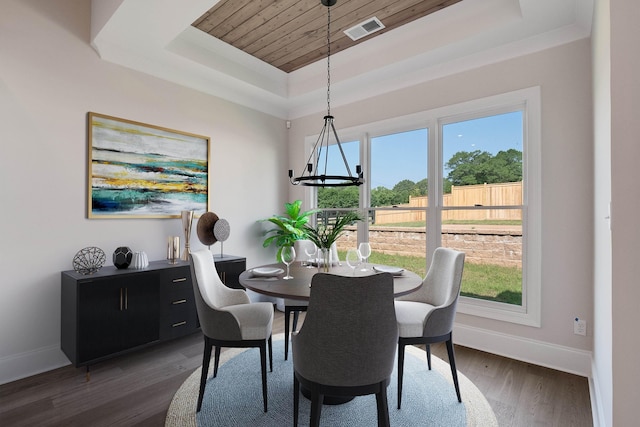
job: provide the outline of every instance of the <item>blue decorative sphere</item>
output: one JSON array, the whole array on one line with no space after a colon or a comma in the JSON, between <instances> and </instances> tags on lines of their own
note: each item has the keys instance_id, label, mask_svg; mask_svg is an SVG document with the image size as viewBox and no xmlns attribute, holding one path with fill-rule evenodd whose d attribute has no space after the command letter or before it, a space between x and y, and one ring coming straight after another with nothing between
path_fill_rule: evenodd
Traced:
<instances>
[{"instance_id":1,"label":"blue decorative sphere","mask_svg":"<svg viewBox=\"0 0 640 427\"><path fill-rule=\"evenodd\" d=\"M133 253L129 247L118 247L113 254L113 264L119 269L124 269L128 268L131 263L132 259Z\"/></svg>"}]
</instances>

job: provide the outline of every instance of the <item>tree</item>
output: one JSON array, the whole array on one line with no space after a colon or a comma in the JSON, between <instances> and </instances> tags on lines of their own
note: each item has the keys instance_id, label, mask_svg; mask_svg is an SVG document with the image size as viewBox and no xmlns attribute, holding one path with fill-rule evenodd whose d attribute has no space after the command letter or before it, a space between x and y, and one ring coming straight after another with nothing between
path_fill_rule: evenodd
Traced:
<instances>
[{"instance_id":1,"label":"tree","mask_svg":"<svg viewBox=\"0 0 640 427\"><path fill-rule=\"evenodd\" d=\"M359 205L359 192L358 187L352 186L354 187L322 187L318 188L318 193L317 197L318 203L318 207L323 209L330 208L357 208Z\"/></svg>"},{"instance_id":2,"label":"tree","mask_svg":"<svg viewBox=\"0 0 640 427\"><path fill-rule=\"evenodd\" d=\"M510 149L506 151L500 151L493 157L489 152L477 150L472 152L461 151L454 154L445 166L449 171L448 175L446 179L450 185L460 186L465 185L500 183L505 182L516 182L522 180L522 152L514 149Z\"/></svg>"},{"instance_id":3,"label":"tree","mask_svg":"<svg viewBox=\"0 0 640 427\"><path fill-rule=\"evenodd\" d=\"M417 196L424 196L428 195L428 181L425 177L425 179L419 181L415 184L415 188L416 194L412 194L412 195Z\"/></svg>"},{"instance_id":4,"label":"tree","mask_svg":"<svg viewBox=\"0 0 640 427\"><path fill-rule=\"evenodd\" d=\"M395 193L395 197L394 204L400 204L409 202L409 197L413 194L415 187L416 189L416 185L412 180L405 179L398 182L393 188L393 192Z\"/></svg>"},{"instance_id":5,"label":"tree","mask_svg":"<svg viewBox=\"0 0 640 427\"><path fill-rule=\"evenodd\" d=\"M373 207L386 206L390 206L394 204L395 197L393 191L383 186L379 186L371 191L371 206Z\"/></svg>"}]
</instances>

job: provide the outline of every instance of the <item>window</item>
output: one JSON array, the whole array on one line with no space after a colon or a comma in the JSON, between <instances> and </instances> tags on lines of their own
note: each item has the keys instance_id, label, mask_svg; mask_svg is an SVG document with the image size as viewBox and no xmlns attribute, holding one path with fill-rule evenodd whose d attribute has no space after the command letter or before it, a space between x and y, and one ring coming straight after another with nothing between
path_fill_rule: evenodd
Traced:
<instances>
[{"instance_id":1,"label":"window","mask_svg":"<svg viewBox=\"0 0 640 427\"><path fill-rule=\"evenodd\" d=\"M349 142L342 145L351 146L349 164L363 164L366 184L359 188L310 190L310 199L328 213L333 209L358 207L370 217L342 243L353 248L361 241L369 241L373 249L370 262L402 266L424 276L435 247L444 246L462 250L467 254L459 310L464 313L535 326L540 325L540 198L539 177L540 114L539 88L531 88L341 131L340 136Z\"/></svg>"}]
</instances>

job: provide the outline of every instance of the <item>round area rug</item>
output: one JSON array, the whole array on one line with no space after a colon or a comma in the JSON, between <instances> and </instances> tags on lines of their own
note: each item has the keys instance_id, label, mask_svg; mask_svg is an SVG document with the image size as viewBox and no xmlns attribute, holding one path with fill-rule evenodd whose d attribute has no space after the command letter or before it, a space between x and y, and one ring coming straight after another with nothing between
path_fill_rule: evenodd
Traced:
<instances>
[{"instance_id":1,"label":"round area rug","mask_svg":"<svg viewBox=\"0 0 640 427\"><path fill-rule=\"evenodd\" d=\"M273 338L273 372L267 372L268 401L268 413L263 412L259 350L255 349L229 349L222 353L217 378L212 378L213 360L200 413L195 413L201 368L197 369L183 384L175 394L168 411L165 426L170 427L222 426L263 427L293 425L293 371L291 353L288 361L284 361L283 336L279 334ZM397 410L397 377L395 368L387 392L391 426L476 426L489 427L498 425L494 414L486 399L470 380L458 372L462 404L457 401L449 364L432 355L432 371L428 370L424 351L412 346L406 346L402 409ZM321 426L377 426L375 395L357 397L348 403L340 405L323 405L321 416ZM309 425L310 401L300 395L299 425Z\"/></svg>"}]
</instances>

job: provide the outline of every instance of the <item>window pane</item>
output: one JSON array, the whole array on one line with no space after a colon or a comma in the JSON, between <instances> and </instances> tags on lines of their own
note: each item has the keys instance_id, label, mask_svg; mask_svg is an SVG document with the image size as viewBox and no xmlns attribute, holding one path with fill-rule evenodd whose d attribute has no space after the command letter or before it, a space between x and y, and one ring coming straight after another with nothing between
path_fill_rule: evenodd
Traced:
<instances>
[{"instance_id":1,"label":"window pane","mask_svg":"<svg viewBox=\"0 0 640 427\"><path fill-rule=\"evenodd\" d=\"M447 124L442 127L443 143L443 206L522 206L522 179L523 115L521 111Z\"/></svg>"},{"instance_id":2,"label":"window pane","mask_svg":"<svg viewBox=\"0 0 640 427\"><path fill-rule=\"evenodd\" d=\"M522 284L523 188L522 175L523 117L522 111L447 124L442 127L443 143L443 207L441 215L442 224L441 243L445 246L466 252L464 275L460 295L522 306ZM466 207L466 209L454 209L450 207ZM502 207L491 210L491 206Z\"/></svg>"},{"instance_id":3,"label":"window pane","mask_svg":"<svg viewBox=\"0 0 640 427\"><path fill-rule=\"evenodd\" d=\"M522 274L523 230L521 222L510 222L502 224L470 222L466 224L459 222L453 224L443 220L441 237L442 246L451 248L465 252L465 268L463 276L461 295L487 300L518 305L522 305ZM453 216L466 214L470 211L449 210L442 213ZM476 212L485 216L492 216L489 209L483 209ZM521 209L515 209L519 214L521 214Z\"/></svg>"},{"instance_id":4,"label":"window pane","mask_svg":"<svg viewBox=\"0 0 640 427\"><path fill-rule=\"evenodd\" d=\"M403 267L424 277L426 266L425 258L426 250L427 170L428 129L419 129L410 131L376 137L371 139L371 204L370 217L372 221L370 225L368 238L372 248L371 263Z\"/></svg>"},{"instance_id":5,"label":"window pane","mask_svg":"<svg viewBox=\"0 0 640 427\"><path fill-rule=\"evenodd\" d=\"M419 129L410 131L371 138L371 181L369 185L371 189L371 206L374 207L427 206L419 201L412 203L411 198L423 198L426 203L427 189L427 156L428 134L427 129ZM378 223L412 222L416 219L409 215L405 218L392 218L383 222L382 217ZM424 217L419 220L424 221Z\"/></svg>"}]
</instances>

